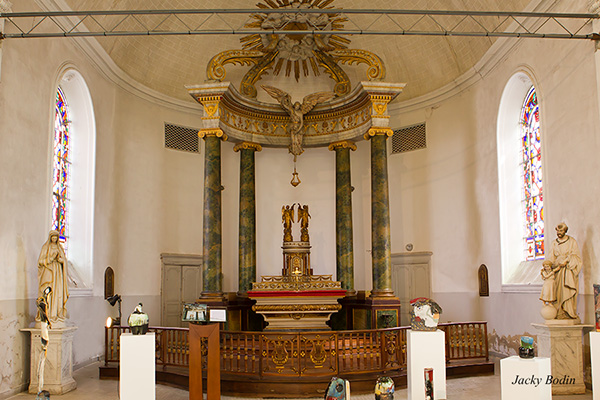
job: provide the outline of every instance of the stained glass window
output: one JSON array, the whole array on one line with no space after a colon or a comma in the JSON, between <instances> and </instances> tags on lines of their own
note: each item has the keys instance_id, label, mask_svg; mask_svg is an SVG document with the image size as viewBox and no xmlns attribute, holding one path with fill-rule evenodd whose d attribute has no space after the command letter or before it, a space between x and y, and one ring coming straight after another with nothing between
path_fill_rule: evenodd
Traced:
<instances>
[{"instance_id":1,"label":"stained glass window","mask_svg":"<svg viewBox=\"0 0 600 400\"><path fill-rule=\"evenodd\" d=\"M544 216L542 182L542 160L539 121L539 107L535 87L532 86L525 98L520 114L521 136L521 172L523 191L522 201L524 217L524 248L526 260L544 259Z\"/></svg>"},{"instance_id":2,"label":"stained glass window","mask_svg":"<svg viewBox=\"0 0 600 400\"><path fill-rule=\"evenodd\" d=\"M53 229L59 232L60 240L64 243L66 249L68 234L69 187L70 167L70 153L69 148L70 140L69 123L70 125L68 106L62 90L58 87L56 97L54 131L53 184L52 188L53 206L53 219L52 223Z\"/></svg>"}]
</instances>

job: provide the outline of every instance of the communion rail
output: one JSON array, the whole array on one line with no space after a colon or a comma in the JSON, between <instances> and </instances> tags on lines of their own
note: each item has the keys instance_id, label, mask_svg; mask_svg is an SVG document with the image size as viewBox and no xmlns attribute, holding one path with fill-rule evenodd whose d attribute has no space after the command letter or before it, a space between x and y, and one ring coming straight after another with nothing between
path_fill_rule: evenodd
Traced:
<instances>
[{"instance_id":1,"label":"communion rail","mask_svg":"<svg viewBox=\"0 0 600 400\"><path fill-rule=\"evenodd\" d=\"M269 393L290 390L290 383L313 385L328 381L331 376L340 376L351 380L354 388L356 380L368 382L368 390L372 390L373 379L383 374L399 378L401 386L406 380L406 334L409 326L374 330L295 332L256 332L220 331L220 360L223 391L230 394L243 394L250 388L256 393L266 391L256 387L257 382L269 383ZM461 374L469 374L493 371L493 365L489 360L486 322L439 323L438 328L445 331L447 368L460 367L467 368ZM161 370L185 375L189 362L188 328L150 327L149 331L155 333L157 375ZM105 370L113 363L119 363L119 339L121 333L130 331L129 327L114 326L105 330ZM299 396L311 394L301 391L295 394ZM101 377L107 377L112 375L101 372Z\"/></svg>"},{"instance_id":2,"label":"communion rail","mask_svg":"<svg viewBox=\"0 0 600 400\"><path fill-rule=\"evenodd\" d=\"M394 377L397 387L406 387L406 334L409 326L384 329L345 331L295 332L248 332L220 331L221 386L223 395L257 395L287 397L319 397L333 375L351 380L353 393L372 392L375 379L382 375ZM449 377L489 373L493 373L493 363L488 360L487 322L457 322L437 325L446 333L446 372ZM156 351L157 381L188 388L189 349L187 328L150 327L149 331L156 334ZM118 376L119 340L121 333L130 331L129 327L114 326L105 330L105 364L100 370L100 378L113 378ZM202 354L206 352L206 342L202 342ZM207 367L203 358L203 369Z\"/></svg>"}]
</instances>

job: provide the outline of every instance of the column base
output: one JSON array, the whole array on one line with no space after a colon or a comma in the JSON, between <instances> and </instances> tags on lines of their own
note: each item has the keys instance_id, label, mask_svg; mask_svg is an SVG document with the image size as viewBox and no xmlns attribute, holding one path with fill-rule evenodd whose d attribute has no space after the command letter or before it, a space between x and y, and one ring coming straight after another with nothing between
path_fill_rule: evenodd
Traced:
<instances>
[{"instance_id":1,"label":"column base","mask_svg":"<svg viewBox=\"0 0 600 400\"><path fill-rule=\"evenodd\" d=\"M399 299L393 295L393 291L380 291L373 293L366 298L364 291L359 291L355 299L349 299L348 304L351 315L348 315L348 320L351 321L351 329L359 330L364 329L379 329L399 326L401 304Z\"/></svg>"},{"instance_id":2,"label":"column base","mask_svg":"<svg viewBox=\"0 0 600 400\"><path fill-rule=\"evenodd\" d=\"M73 390L78 386L72 375L73 371L72 358L72 345L74 334L78 327L64 327L66 328L49 329L49 341L47 347L47 353L44 368L44 382L41 390L46 390L53 395L61 395ZM42 357L41 329L37 328L25 328L20 331L30 332L31 336L30 377L29 393L38 394L38 368L41 355Z\"/></svg>"}]
</instances>

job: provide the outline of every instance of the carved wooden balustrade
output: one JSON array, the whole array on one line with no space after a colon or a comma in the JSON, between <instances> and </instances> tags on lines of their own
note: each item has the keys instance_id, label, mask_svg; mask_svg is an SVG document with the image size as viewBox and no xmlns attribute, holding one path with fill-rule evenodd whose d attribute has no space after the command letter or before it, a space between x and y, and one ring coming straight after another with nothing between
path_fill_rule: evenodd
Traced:
<instances>
[{"instance_id":1,"label":"carved wooden balustrade","mask_svg":"<svg viewBox=\"0 0 600 400\"><path fill-rule=\"evenodd\" d=\"M401 374L406 370L406 332L409 326L375 330L303 332L248 332L220 331L221 373L258 379L272 377L313 377L350 376L356 374L380 374L394 371ZM439 328L446 332L446 359L449 364L474 360L489 361L487 333L487 322L461 322L440 324ZM188 328L152 327L148 330L156 334L156 365L165 368L169 366L189 367ZM105 365L119 361L119 338L121 333L130 331L128 327L116 327L106 328L105 337Z\"/></svg>"}]
</instances>

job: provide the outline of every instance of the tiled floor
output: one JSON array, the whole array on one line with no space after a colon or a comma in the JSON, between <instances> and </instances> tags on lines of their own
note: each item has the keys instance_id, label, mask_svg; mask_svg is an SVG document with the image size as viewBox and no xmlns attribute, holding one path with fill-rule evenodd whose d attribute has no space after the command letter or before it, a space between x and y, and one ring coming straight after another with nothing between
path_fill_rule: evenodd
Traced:
<instances>
[{"instance_id":1,"label":"tiled floor","mask_svg":"<svg viewBox=\"0 0 600 400\"><path fill-rule=\"evenodd\" d=\"M79 386L76 390L61 396L52 394L51 399L72 400L118 400L118 380L98 380L98 362L75 371L74 376ZM467 378L451 379L447 381L447 398L461 400L475 399L480 400L500 400L500 377L497 372L496 375L490 376ZM156 400L188 400L188 391L161 385L156 385ZM553 396L553 399L568 400L592 400L592 393L588 390L585 395ZM407 389L398 389L395 394L394 399L399 400L407 399ZM374 394L352 395L352 400L374 400ZM26 393L21 393L10 398L14 400L31 399L36 396ZM223 400L244 400L241 398L222 396Z\"/></svg>"}]
</instances>

